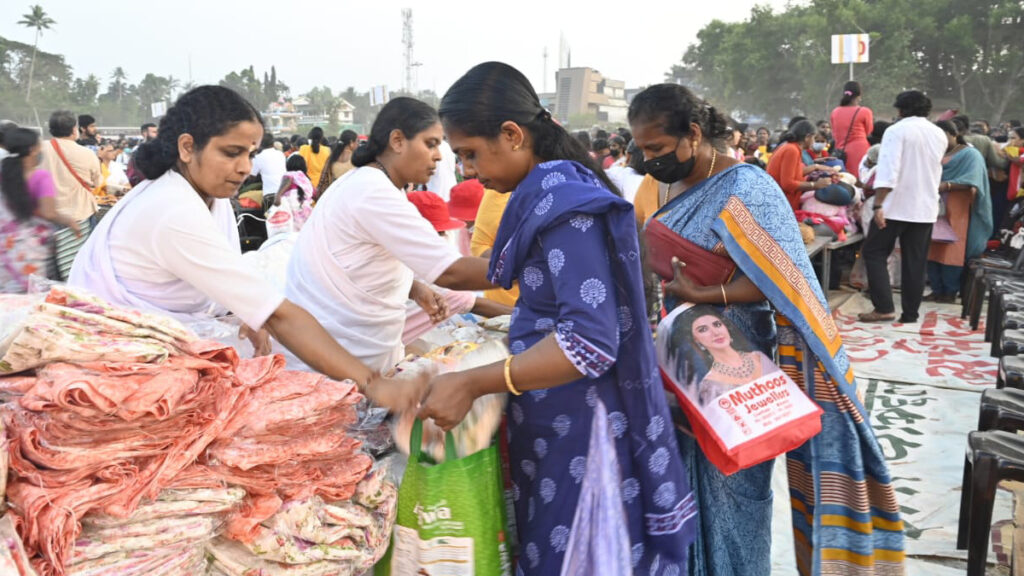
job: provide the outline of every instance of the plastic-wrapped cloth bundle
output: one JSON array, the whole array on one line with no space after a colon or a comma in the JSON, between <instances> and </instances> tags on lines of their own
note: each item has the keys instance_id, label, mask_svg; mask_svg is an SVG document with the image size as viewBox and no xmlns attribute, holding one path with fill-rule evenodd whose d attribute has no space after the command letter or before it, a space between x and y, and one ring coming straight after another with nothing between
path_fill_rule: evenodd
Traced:
<instances>
[{"instance_id":1,"label":"plastic-wrapped cloth bundle","mask_svg":"<svg viewBox=\"0 0 1024 576\"><path fill-rule=\"evenodd\" d=\"M40 555L38 564L44 573L63 574L81 527L79 523L87 513L96 511L122 517L130 515L144 499L156 499L163 489L179 486L186 470L219 434L248 391L248 384L266 377L266 372L281 369L269 359L246 362L260 368L241 367L231 348L214 348L203 354L210 357L171 356L162 364L99 362L80 365L53 363L38 370L35 384L15 403L4 406L3 417L9 432L12 477L7 490L13 511L25 522L22 535L29 552ZM214 480L206 479L200 485L210 485Z\"/></svg>"},{"instance_id":2,"label":"plastic-wrapped cloth bundle","mask_svg":"<svg viewBox=\"0 0 1024 576\"><path fill-rule=\"evenodd\" d=\"M327 502L318 497L286 503L276 514L256 527L256 538L245 545L222 537L210 543L211 574L228 576L327 575L345 576L362 574L373 567L386 552L395 517L397 490L382 468L378 468L361 481L350 501Z\"/></svg>"},{"instance_id":3,"label":"plastic-wrapped cloth bundle","mask_svg":"<svg viewBox=\"0 0 1024 576\"><path fill-rule=\"evenodd\" d=\"M0 520L0 574L7 576L37 576L15 528L17 518L11 514L6 514Z\"/></svg>"},{"instance_id":4,"label":"plastic-wrapped cloth bundle","mask_svg":"<svg viewBox=\"0 0 1024 576\"><path fill-rule=\"evenodd\" d=\"M128 361L137 362L160 362L177 353L185 353L196 337L179 323L167 317L115 307L97 298L64 286L54 286L44 300L36 305L32 311L18 322L6 326L0 334L0 374L10 374L42 366L52 362Z\"/></svg>"},{"instance_id":5,"label":"plastic-wrapped cloth bundle","mask_svg":"<svg viewBox=\"0 0 1024 576\"><path fill-rule=\"evenodd\" d=\"M482 344L490 340L500 340L506 338L510 323L510 316L506 315L488 319L482 319L472 314L464 314L454 316L436 325L428 332L418 337L413 341L408 343L405 348L407 354L418 356L424 356L436 350L457 342L471 342Z\"/></svg>"},{"instance_id":6,"label":"plastic-wrapped cloth bundle","mask_svg":"<svg viewBox=\"0 0 1024 576\"><path fill-rule=\"evenodd\" d=\"M69 562L68 573L77 576L95 575L146 576L153 574L201 574L206 568L205 545L219 533L225 515L240 503L246 493L241 488L212 488L208 489L166 490L154 501L141 504L128 518L121 518L100 514L89 514L82 519L83 531L76 541L72 557Z\"/></svg>"},{"instance_id":7,"label":"plastic-wrapped cloth bundle","mask_svg":"<svg viewBox=\"0 0 1024 576\"><path fill-rule=\"evenodd\" d=\"M205 572L204 544L224 529L231 538L252 543L261 522L276 515L284 502L318 497L327 502L347 501L373 463L346 429L358 420L355 406L364 400L353 382L334 382L316 374L285 372L281 355L241 361L232 347L199 339L175 320L117 308L91 297L54 286L44 302L33 309L3 343L0 373L35 368L35 374L0 378L0 396L9 400L0 410L8 434L11 477L7 493L18 530L33 564L44 576L72 574L200 574Z\"/></svg>"},{"instance_id":8,"label":"plastic-wrapped cloth bundle","mask_svg":"<svg viewBox=\"0 0 1024 576\"><path fill-rule=\"evenodd\" d=\"M8 451L9 449L9 443L6 436L6 429L0 419L0 513L6 511L6 491L8 476L9 461L10 459Z\"/></svg>"},{"instance_id":9,"label":"plastic-wrapped cloth bundle","mask_svg":"<svg viewBox=\"0 0 1024 576\"><path fill-rule=\"evenodd\" d=\"M286 371L252 390L244 405L230 418L222 432L205 453L202 463L213 477L227 483L243 487L250 494L245 504L228 519L227 536L247 543L257 536L259 524L276 513L285 501L302 500L317 496L333 501L350 498L372 464L372 459L364 453L360 442L349 435L347 428L357 421L356 406L363 398L352 381L337 382L314 373Z\"/></svg>"},{"instance_id":10,"label":"plastic-wrapped cloth bundle","mask_svg":"<svg viewBox=\"0 0 1024 576\"><path fill-rule=\"evenodd\" d=\"M422 357L409 356L395 368L395 372L399 377L405 374L413 375L425 372L437 372L441 373L462 371L501 361L508 357L508 349L501 340L487 340L482 343L472 342L456 342L436 349ZM476 399L463 421L452 430L459 458L470 455L490 446L494 435L500 425L507 398L507 394L491 394ZM444 461L444 431L428 420L423 426L423 452L439 463ZM410 434L416 415L415 410L396 416L393 425L393 438L401 451L408 455Z\"/></svg>"}]
</instances>

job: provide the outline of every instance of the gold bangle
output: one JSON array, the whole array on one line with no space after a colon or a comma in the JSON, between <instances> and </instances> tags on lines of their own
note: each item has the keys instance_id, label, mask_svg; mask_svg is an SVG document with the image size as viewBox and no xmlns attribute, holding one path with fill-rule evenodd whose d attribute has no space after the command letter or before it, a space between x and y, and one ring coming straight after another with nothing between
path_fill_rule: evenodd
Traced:
<instances>
[{"instance_id":1,"label":"gold bangle","mask_svg":"<svg viewBox=\"0 0 1024 576\"><path fill-rule=\"evenodd\" d=\"M725 288L724 284L720 284L721 293L723 298L723 304L728 307L728 302Z\"/></svg>"},{"instance_id":2,"label":"gold bangle","mask_svg":"<svg viewBox=\"0 0 1024 576\"><path fill-rule=\"evenodd\" d=\"M523 393L516 389L512 381L511 374L511 363L514 357L511 354L506 360L504 364L504 376L507 389L514 395L521 396Z\"/></svg>"}]
</instances>

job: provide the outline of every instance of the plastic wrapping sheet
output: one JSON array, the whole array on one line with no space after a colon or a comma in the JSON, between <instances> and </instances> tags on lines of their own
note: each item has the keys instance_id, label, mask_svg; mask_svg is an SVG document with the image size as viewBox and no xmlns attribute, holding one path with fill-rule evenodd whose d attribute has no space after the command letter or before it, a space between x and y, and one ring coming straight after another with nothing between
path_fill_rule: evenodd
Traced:
<instances>
[{"instance_id":1,"label":"plastic wrapping sheet","mask_svg":"<svg viewBox=\"0 0 1024 576\"><path fill-rule=\"evenodd\" d=\"M207 570L206 551L204 543L179 546L170 546L158 549L148 549L109 555L70 567L68 572L69 576L165 576L198 575L205 574Z\"/></svg>"},{"instance_id":2,"label":"plastic wrapping sheet","mask_svg":"<svg viewBox=\"0 0 1024 576\"><path fill-rule=\"evenodd\" d=\"M245 491L237 487L180 490L174 489L162 491L157 500L140 505L133 514L126 518L112 516L101 514L89 514L81 520L87 532L90 528L109 528L165 518L187 516L219 514L230 510L239 504L245 496Z\"/></svg>"},{"instance_id":3,"label":"plastic wrapping sheet","mask_svg":"<svg viewBox=\"0 0 1024 576\"><path fill-rule=\"evenodd\" d=\"M503 341L485 339L481 342L458 341L439 347L421 357L409 356L395 368L397 376L436 372L442 373L466 370L504 360L510 353ZM502 419L507 398L507 394L490 394L476 399L463 421L452 430L457 452L460 458L477 452L490 446ZM423 451L437 462L444 462L444 432L430 421L423 424ZM405 454L409 453L409 437L417 413L411 411L395 417L393 424L393 437L398 448Z\"/></svg>"},{"instance_id":4,"label":"plastic wrapping sheet","mask_svg":"<svg viewBox=\"0 0 1024 576\"><path fill-rule=\"evenodd\" d=\"M36 305L27 316L0 340L0 375L11 374L35 368L54 362L128 361L141 362L163 362L171 355L186 352L197 337L178 322L167 317L116 307L85 293L64 287L54 286L44 300Z\"/></svg>"},{"instance_id":5,"label":"plastic wrapping sheet","mask_svg":"<svg viewBox=\"0 0 1024 576\"><path fill-rule=\"evenodd\" d=\"M357 486L351 499L338 502L328 502L318 497L284 503L278 512L255 528L255 538L244 544L222 537L209 544L212 560L211 573L238 576L293 574L305 575L310 574L357 575L369 570L385 555L394 523L397 504L397 491L392 480L395 458L390 457L376 463L374 468Z\"/></svg>"},{"instance_id":6,"label":"plastic wrapping sheet","mask_svg":"<svg viewBox=\"0 0 1024 576\"><path fill-rule=\"evenodd\" d=\"M7 576L38 576L32 565L15 528L15 518L10 514L6 514L0 520L0 574Z\"/></svg>"}]
</instances>

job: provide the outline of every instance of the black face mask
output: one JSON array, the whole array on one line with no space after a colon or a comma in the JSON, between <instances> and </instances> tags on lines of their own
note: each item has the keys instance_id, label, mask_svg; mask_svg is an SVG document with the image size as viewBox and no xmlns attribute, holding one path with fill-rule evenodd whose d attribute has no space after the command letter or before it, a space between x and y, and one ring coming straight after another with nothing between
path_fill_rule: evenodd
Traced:
<instances>
[{"instance_id":1,"label":"black face mask","mask_svg":"<svg viewBox=\"0 0 1024 576\"><path fill-rule=\"evenodd\" d=\"M621 150L617 149L610 149L610 156L614 158L618 158L621 154Z\"/></svg>"},{"instance_id":2,"label":"black face mask","mask_svg":"<svg viewBox=\"0 0 1024 576\"><path fill-rule=\"evenodd\" d=\"M678 148L678 143L676 149L664 155L645 161L644 166L645 172L658 181L663 183L670 184L687 178L692 172L695 165L695 154L691 156L687 161L680 162L676 155Z\"/></svg>"}]
</instances>

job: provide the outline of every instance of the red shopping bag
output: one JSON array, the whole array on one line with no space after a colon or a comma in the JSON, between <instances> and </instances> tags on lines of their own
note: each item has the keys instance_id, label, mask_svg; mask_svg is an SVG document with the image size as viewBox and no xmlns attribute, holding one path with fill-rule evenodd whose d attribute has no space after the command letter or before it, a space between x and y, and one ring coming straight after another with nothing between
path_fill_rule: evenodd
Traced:
<instances>
[{"instance_id":1,"label":"red shopping bag","mask_svg":"<svg viewBox=\"0 0 1024 576\"><path fill-rule=\"evenodd\" d=\"M738 329L716 309L710 306L685 304L678 307L660 322L657 336L658 360L665 386L676 396L705 455L722 473L728 475L771 459L798 447L821 431L821 409L768 357L754 348Z\"/></svg>"}]
</instances>

